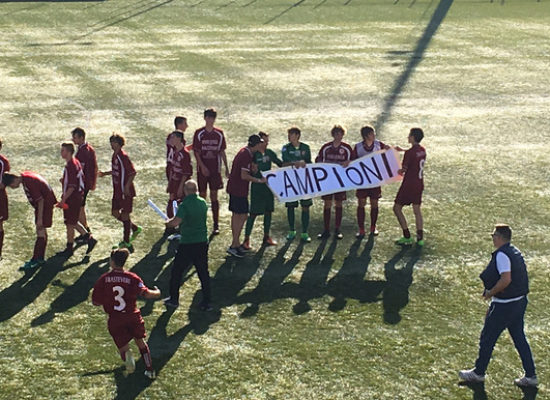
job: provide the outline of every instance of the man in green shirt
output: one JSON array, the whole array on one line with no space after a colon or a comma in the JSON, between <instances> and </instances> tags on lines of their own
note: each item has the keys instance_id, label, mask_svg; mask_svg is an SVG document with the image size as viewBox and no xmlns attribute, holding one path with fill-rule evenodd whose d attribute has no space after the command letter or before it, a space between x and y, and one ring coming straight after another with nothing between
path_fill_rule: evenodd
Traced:
<instances>
[{"instance_id":1,"label":"man in green shirt","mask_svg":"<svg viewBox=\"0 0 550 400\"><path fill-rule=\"evenodd\" d=\"M204 199L197 194L198 188L196 181L188 180L184 186L185 197L179 206L176 215L165 223L167 228L173 228L180 227L180 243L173 264L170 281L170 296L163 301L166 306L175 308L179 306L179 290L184 272L190 265L194 264L201 283L203 298L199 306L201 310L208 311L212 309L210 305L211 296L210 289L210 278L208 270L208 240L206 223L208 207Z\"/></svg>"},{"instance_id":2,"label":"man in green shirt","mask_svg":"<svg viewBox=\"0 0 550 400\"><path fill-rule=\"evenodd\" d=\"M251 250L250 237L256 216L264 214L264 234L263 243L272 246L278 243L269 236L272 217L272 213L274 210L274 195L265 183L252 183L251 185L250 198L250 208L245 230L245 239L242 245L244 250ZM280 168L283 163L271 149L267 149L269 139L269 135L264 132L259 132L259 136L263 139L264 143L261 144L260 150L254 153L253 158L253 168L255 171L252 175L257 178L262 178L261 172L271 170L273 162Z\"/></svg>"},{"instance_id":3,"label":"man in green shirt","mask_svg":"<svg viewBox=\"0 0 550 400\"><path fill-rule=\"evenodd\" d=\"M310 148L307 144L300 142L301 130L295 126L287 130L289 143L282 147L282 154L283 166L292 166L296 168L303 167L308 163L311 163L311 155ZM305 242L312 242L307 232L309 224L310 216L309 207L313 204L312 199L299 200L302 207L302 213L301 217L302 225L302 229L301 240ZM287 210L287 215L289 226L289 232L287 236L287 240L291 240L295 238L296 234L295 223L295 210L298 206L298 201L285 203Z\"/></svg>"}]
</instances>

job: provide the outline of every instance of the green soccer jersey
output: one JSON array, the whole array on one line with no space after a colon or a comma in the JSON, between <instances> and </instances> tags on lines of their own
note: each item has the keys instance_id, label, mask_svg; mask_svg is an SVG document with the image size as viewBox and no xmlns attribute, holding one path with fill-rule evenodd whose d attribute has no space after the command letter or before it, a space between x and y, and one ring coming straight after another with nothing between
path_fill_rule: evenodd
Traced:
<instances>
[{"instance_id":1,"label":"green soccer jersey","mask_svg":"<svg viewBox=\"0 0 550 400\"><path fill-rule=\"evenodd\" d=\"M294 147L291 143L286 144L282 149L282 158L284 163L291 162L295 162L303 160L307 163L311 163L311 155L310 148L307 144L300 142L300 143L298 148Z\"/></svg>"},{"instance_id":2,"label":"green soccer jersey","mask_svg":"<svg viewBox=\"0 0 550 400\"><path fill-rule=\"evenodd\" d=\"M280 167L282 166L282 162L277 156L275 152L270 149L266 149L266 151L263 155L261 152L256 152L253 156L253 163L258 166L258 171L254 175L255 177L260 178L262 177L261 172L263 171L267 171L271 170L273 162Z\"/></svg>"}]
</instances>

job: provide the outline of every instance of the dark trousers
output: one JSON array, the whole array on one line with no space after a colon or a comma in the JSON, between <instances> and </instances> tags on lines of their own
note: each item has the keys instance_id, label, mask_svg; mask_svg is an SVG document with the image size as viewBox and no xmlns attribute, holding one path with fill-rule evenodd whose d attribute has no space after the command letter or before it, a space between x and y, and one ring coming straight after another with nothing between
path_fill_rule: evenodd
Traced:
<instances>
[{"instance_id":1,"label":"dark trousers","mask_svg":"<svg viewBox=\"0 0 550 400\"><path fill-rule=\"evenodd\" d=\"M195 267L201 283L203 298L202 303L209 303L211 299L210 284L210 278L208 268L208 242L201 242L203 243L183 244L179 245L173 264L170 282L170 296L172 301L179 302L179 290L184 272L193 264Z\"/></svg>"},{"instance_id":2,"label":"dark trousers","mask_svg":"<svg viewBox=\"0 0 550 400\"><path fill-rule=\"evenodd\" d=\"M520 356L526 377L532 377L536 375L534 363L531 350L524 333L524 316L526 308L528 302L526 296L523 299L509 303L491 303L485 319L485 323L480 337L479 350L479 354L475 364L475 372L479 375L485 375L495 344L501 333L507 328Z\"/></svg>"}]
</instances>

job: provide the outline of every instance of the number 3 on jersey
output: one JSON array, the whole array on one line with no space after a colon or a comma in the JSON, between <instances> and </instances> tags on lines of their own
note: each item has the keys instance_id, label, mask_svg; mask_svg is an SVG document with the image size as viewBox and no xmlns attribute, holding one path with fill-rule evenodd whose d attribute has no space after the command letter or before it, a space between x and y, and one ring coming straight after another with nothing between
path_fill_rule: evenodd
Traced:
<instances>
[{"instance_id":1,"label":"number 3 on jersey","mask_svg":"<svg viewBox=\"0 0 550 400\"><path fill-rule=\"evenodd\" d=\"M423 171L425 163L425 159L423 159L419 161L419 170L418 177L419 179L423 179Z\"/></svg>"},{"instance_id":2,"label":"number 3 on jersey","mask_svg":"<svg viewBox=\"0 0 550 400\"><path fill-rule=\"evenodd\" d=\"M118 305L114 306L114 310L119 311L123 311L126 307L126 303L124 299L123 300L124 292L125 294L124 289L120 286L115 286L113 287L113 291L115 294L115 298L114 298L118 303Z\"/></svg>"}]
</instances>

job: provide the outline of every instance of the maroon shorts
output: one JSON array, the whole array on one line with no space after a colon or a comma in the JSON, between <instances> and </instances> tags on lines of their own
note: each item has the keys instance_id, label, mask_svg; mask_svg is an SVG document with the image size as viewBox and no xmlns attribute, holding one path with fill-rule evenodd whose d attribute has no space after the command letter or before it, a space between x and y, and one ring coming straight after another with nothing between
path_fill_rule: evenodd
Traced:
<instances>
[{"instance_id":1,"label":"maroon shorts","mask_svg":"<svg viewBox=\"0 0 550 400\"><path fill-rule=\"evenodd\" d=\"M363 189L358 189L356 192L356 197L361 199L370 198L379 199L381 196L381 187L377 187L373 188Z\"/></svg>"},{"instance_id":2,"label":"maroon shorts","mask_svg":"<svg viewBox=\"0 0 550 400\"><path fill-rule=\"evenodd\" d=\"M418 205L422 203L422 190L418 191L419 190L410 190L404 189L401 186L395 198L395 203L402 205L418 204Z\"/></svg>"},{"instance_id":3,"label":"maroon shorts","mask_svg":"<svg viewBox=\"0 0 550 400\"><path fill-rule=\"evenodd\" d=\"M65 225L76 225L79 219L80 209L82 205L82 194L73 193L66 202L68 209L63 209L64 220Z\"/></svg>"},{"instance_id":4,"label":"maroon shorts","mask_svg":"<svg viewBox=\"0 0 550 400\"><path fill-rule=\"evenodd\" d=\"M0 221L4 221L8 220L9 215L8 210L8 201L7 194L5 189L0 189Z\"/></svg>"},{"instance_id":5,"label":"maroon shorts","mask_svg":"<svg viewBox=\"0 0 550 400\"><path fill-rule=\"evenodd\" d=\"M211 191L223 189L223 182L222 178L221 173L217 172L210 172L210 176L206 177L199 172L197 174L197 180L199 192L202 193L206 192L208 186Z\"/></svg>"},{"instance_id":6,"label":"maroon shorts","mask_svg":"<svg viewBox=\"0 0 550 400\"><path fill-rule=\"evenodd\" d=\"M181 181L182 180L178 181L170 180L168 184L167 190L167 194L168 193L175 195L177 198L177 194ZM185 176L183 179L186 181L189 179L185 179ZM184 196L183 192L182 194L182 198Z\"/></svg>"},{"instance_id":7,"label":"maroon shorts","mask_svg":"<svg viewBox=\"0 0 550 400\"><path fill-rule=\"evenodd\" d=\"M122 198L113 198L112 201L112 211L118 211L122 213L126 213L130 214L132 212L133 208L133 197L126 197Z\"/></svg>"},{"instance_id":8,"label":"maroon shorts","mask_svg":"<svg viewBox=\"0 0 550 400\"><path fill-rule=\"evenodd\" d=\"M44 203L43 212L43 218L42 222L44 227L49 229L52 225L54 204L52 204ZM38 209L39 208L35 207L35 224L37 223L38 213Z\"/></svg>"},{"instance_id":9,"label":"maroon shorts","mask_svg":"<svg viewBox=\"0 0 550 400\"><path fill-rule=\"evenodd\" d=\"M322 199L325 200L343 201L347 199L346 192L344 191L345 192L340 192L328 195L322 196Z\"/></svg>"},{"instance_id":10,"label":"maroon shorts","mask_svg":"<svg viewBox=\"0 0 550 400\"><path fill-rule=\"evenodd\" d=\"M108 329L118 349L123 347L133 339L142 339L146 337L146 334L144 321L140 313L133 314L110 314L108 321Z\"/></svg>"}]
</instances>

